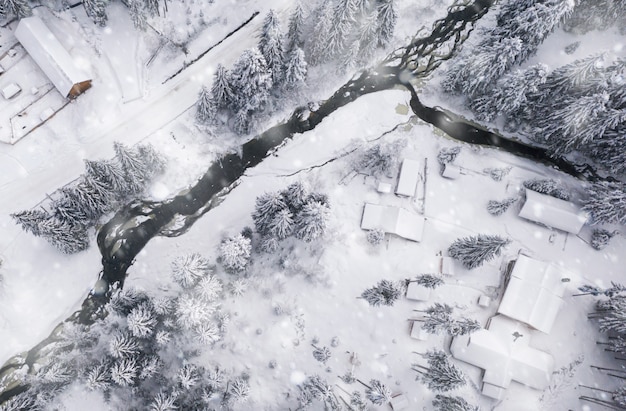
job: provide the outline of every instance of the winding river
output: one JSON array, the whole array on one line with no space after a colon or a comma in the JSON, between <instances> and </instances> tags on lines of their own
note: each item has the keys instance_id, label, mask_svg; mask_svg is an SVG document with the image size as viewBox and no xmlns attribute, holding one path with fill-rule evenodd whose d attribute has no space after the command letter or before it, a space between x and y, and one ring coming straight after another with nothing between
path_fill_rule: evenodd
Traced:
<instances>
[{"instance_id":1,"label":"winding river","mask_svg":"<svg viewBox=\"0 0 626 411\"><path fill-rule=\"evenodd\" d=\"M158 235L178 236L182 234L200 217L219 203L248 168L254 167L285 141L296 134L312 130L330 114L366 94L403 85L411 94L410 107L418 117L440 129L455 139L466 143L493 146L555 167L578 178L593 179L594 174L560 158L553 158L544 150L519 143L452 116L439 109L424 106L410 81L428 76L444 61L454 55L473 29L473 24L488 11L494 0L477 0L472 3L452 6L445 17L435 22L432 29L427 35L417 36L407 45L392 52L379 66L359 73L335 92L330 98L320 103L316 110L310 111L302 107L295 110L288 120L271 128L243 145L240 154L229 154L210 165L206 173L194 186L172 198L161 202L137 201L122 208L98 232L97 241L102 257L102 273L98 283L99 292L91 293L84 301L80 310L74 313L68 320L88 325L107 314L103 308L113 291L122 287L128 271L136 256L151 239ZM10 359L0 370L0 377L26 365L31 369L35 361L43 355L42 350L56 340L54 331L51 336L29 351L21 365ZM0 404L29 388L26 384L14 386L0 394Z\"/></svg>"}]
</instances>

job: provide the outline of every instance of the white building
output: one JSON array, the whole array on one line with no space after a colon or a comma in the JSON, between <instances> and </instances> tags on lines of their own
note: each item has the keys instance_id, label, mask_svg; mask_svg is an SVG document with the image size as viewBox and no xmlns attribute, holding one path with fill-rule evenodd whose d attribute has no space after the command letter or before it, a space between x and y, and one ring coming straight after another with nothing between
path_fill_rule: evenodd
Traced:
<instances>
[{"instance_id":1,"label":"white building","mask_svg":"<svg viewBox=\"0 0 626 411\"><path fill-rule=\"evenodd\" d=\"M536 260L520 254L512 270L508 284L497 312L525 323L542 332L549 333L554 323L560 308L563 302L562 298L566 287L562 279L570 277L569 273L563 269L551 263Z\"/></svg>"},{"instance_id":2,"label":"white building","mask_svg":"<svg viewBox=\"0 0 626 411\"><path fill-rule=\"evenodd\" d=\"M411 197L415 196L417 185L420 179L420 174L422 170L420 162L416 160L404 159L401 166L397 187L395 193L401 196Z\"/></svg>"},{"instance_id":3,"label":"white building","mask_svg":"<svg viewBox=\"0 0 626 411\"><path fill-rule=\"evenodd\" d=\"M468 363L484 370L482 390L483 395L500 400L504 398L505 393L511 382L515 381L532 388L543 390L549 385L551 376L554 370L554 359L550 354L529 346L530 338L530 330L519 323L503 316L498 315L491 318L486 329L479 330L473 333L454 337L450 349L454 358Z\"/></svg>"},{"instance_id":4,"label":"white building","mask_svg":"<svg viewBox=\"0 0 626 411\"><path fill-rule=\"evenodd\" d=\"M366 203L363 212L361 224L361 228L365 230L381 229L386 233L394 234L413 241L421 241L424 227L425 219L419 215L398 207L378 205Z\"/></svg>"},{"instance_id":5,"label":"white building","mask_svg":"<svg viewBox=\"0 0 626 411\"><path fill-rule=\"evenodd\" d=\"M78 68L69 53L39 17L35 16L21 19L14 35L28 53L63 96L74 98L91 87L91 79L88 75Z\"/></svg>"},{"instance_id":6,"label":"white building","mask_svg":"<svg viewBox=\"0 0 626 411\"><path fill-rule=\"evenodd\" d=\"M587 220L587 215L577 206L567 201L526 189L525 202L519 213L519 217L567 232L577 235Z\"/></svg>"}]
</instances>

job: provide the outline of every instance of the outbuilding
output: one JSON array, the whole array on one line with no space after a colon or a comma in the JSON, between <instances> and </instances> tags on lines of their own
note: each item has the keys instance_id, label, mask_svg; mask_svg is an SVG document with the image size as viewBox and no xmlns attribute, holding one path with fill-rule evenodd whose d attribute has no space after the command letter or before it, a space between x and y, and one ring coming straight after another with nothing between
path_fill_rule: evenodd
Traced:
<instances>
[{"instance_id":1,"label":"outbuilding","mask_svg":"<svg viewBox=\"0 0 626 411\"><path fill-rule=\"evenodd\" d=\"M64 97L74 98L91 87L91 77L77 67L73 59L57 38L40 18L36 16L21 19L15 32L15 36L20 43L57 89Z\"/></svg>"},{"instance_id":2,"label":"outbuilding","mask_svg":"<svg viewBox=\"0 0 626 411\"><path fill-rule=\"evenodd\" d=\"M573 234L578 234L587 220L587 215L578 207L572 203L547 195L527 189L525 191L525 201L518 215L522 218Z\"/></svg>"},{"instance_id":3,"label":"outbuilding","mask_svg":"<svg viewBox=\"0 0 626 411\"><path fill-rule=\"evenodd\" d=\"M392 206L388 206L366 203L364 207L361 223L361 229L368 230L380 229L387 233L395 234L406 239L414 241L421 241L424 228L425 219L422 216L401 208Z\"/></svg>"}]
</instances>

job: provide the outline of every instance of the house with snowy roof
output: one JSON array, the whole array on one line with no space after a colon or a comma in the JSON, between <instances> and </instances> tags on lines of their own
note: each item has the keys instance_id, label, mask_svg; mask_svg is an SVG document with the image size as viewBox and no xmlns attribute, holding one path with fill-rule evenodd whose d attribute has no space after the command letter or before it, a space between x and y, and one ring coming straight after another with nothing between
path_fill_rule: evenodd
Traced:
<instances>
[{"instance_id":1,"label":"house with snowy roof","mask_svg":"<svg viewBox=\"0 0 626 411\"><path fill-rule=\"evenodd\" d=\"M20 20L14 34L17 39L63 97L74 98L91 87L91 77L76 66L75 62L68 52L56 37L39 17L31 16Z\"/></svg>"},{"instance_id":2,"label":"house with snowy roof","mask_svg":"<svg viewBox=\"0 0 626 411\"><path fill-rule=\"evenodd\" d=\"M535 389L543 390L549 385L551 376L554 370L554 359L550 354L530 346L530 329L522 324L502 315L496 315L490 319L487 328L468 334L454 337L450 347L451 354L455 358L484 370L481 391L483 395L499 400L503 399L507 389L513 381Z\"/></svg>"},{"instance_id":3,"label":"house with snowy roof","mask_svg":"<svg viewBox=\"0 0 626 411\"><path fill-rule=\"evenodd\" d=\"M579 207L570 202L566 201L528 189L525 189L525 201L519 213L522 218L573 234L578 234L586 222L588 217Z\"/></svg>"},{"instance_id":4,"label":"house with snowy roof","mask_svg":"<svg viewBox=\"0 0 626 411\"><path fill-rule=\"evenodd\" d=\"M504 294L497 312L527 324L533 328L543 332L549 333L556 319L558 313L563 302L562 298L565 290L565 284L562 280L571 276L566 270L552 263L536 260L524 255L520 254L513 267Z\"/></svg>"},{"instance_id":5,"label":"house with snowy roof","mask_svg":"<svg viewBox=\"0 0 626 411\"><path fill-rule=\"evenodd\" d=\"M372 204L366 203L363 211L361 223L361 229L368 230L380 229L387 233L394 234L406 239L418 242L421 241L425 222L425 218L419 215L399 207Z\"/></svg>"},{"instance_id":6,"label":"house with snowy roof","mask_svg":"<svg viewBox=\"0 0 626 411\"><path fill-rule=\"evenodd\" d=\"M398 196L411 197L415 196L417 185L421 177L421 173L422 167L420 161L409 159L404 159L401 166L399 174L397 186L395 192Z\"/></svg>"}]
</instances>

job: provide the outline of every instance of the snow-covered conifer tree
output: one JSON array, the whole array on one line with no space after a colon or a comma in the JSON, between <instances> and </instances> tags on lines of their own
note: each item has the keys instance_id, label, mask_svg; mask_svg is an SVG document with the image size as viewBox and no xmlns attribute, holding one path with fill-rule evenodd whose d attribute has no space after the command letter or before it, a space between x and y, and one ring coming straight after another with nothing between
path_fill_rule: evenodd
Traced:
<instances>
[{"instance_id":1,"label":"snow-covered conifer tree","mask_svg":"<svg viewBox=\"0 0 626 411\"><path fill-rule=\"evenodd\" d=\"M532 178L534 179L527 180L523 182L523 186L528 189L557 198L567 201L570 199L570 195L566 188L559 182L553 179L548 179Z\"/></svg>"},{"instance_id":2,"label":"snow-covered conifer tree","mask_svg":"<svg viewBox=\"0 0 626 411\"><path fill-rule=\"evenodd\" d=\"M449 255L463 264L465 268L470 269L476 268L480 266L485 262L491 260L496 256L500 255L503 248L510 243L510 239L505 239L499 236L495 235L477 234L479 235L456 239L448 249Z\"/></svg>"},{"instance_id":3,"label":"snow-covered conifer tree","mask_svg":"<svg viewBox=\"0 0 626 411\"><path fill-rule=\"evenodd\" d=\"M293 215L289 209L283 209L278 212L271 221L269 225L269 234L280 240L284 239L293 233L294 227L294 222Z\"/></svg>"},{"instance_id":4,"label":"snow-covered conifer tree","mask_svg":"<svg viewBox=\"0 0 626 411\"><path fill-rule=\"evenodd\" d=\"M444 284L444 283L443 279L439 276L434 275L430 274L422 274L418 276L416 280L417 284L421 285L428 288L434 289Z\"/></svg>"},{"instance_id":5,"label":"snow-covered conifer tree","mask_svg":"<svg viewBox=\"0 0 626 411\"><path fill-rule=\"evenodd\" d=\"M590 185L587 190L588 194L588 198L585 202L583 209L590 214L592 223L594 224L605 223L613 223L626 224L626 185L619 182L615 182L601 181Z\"/></svg>"},{"instance_id":6,"label":"snow-covered conifer tree","mask_svg":"<svg viewBox=\"0 0 626 411\"><path fill-rule=\"evenodd\" d=\"M493 89L475 99L470 101L470 107L476 114L479 119L487 121L491 121L500 115L512 116L527 105L527 101L528 95L537 91L539 85L546 81L548 70L547 66L540 63L523 70L519 70L506 74L499 80Z\"/></svg>"},{"instance_id":7,"label":"snow-covered conifer tree","mask_svg":"<svg viewBox=\"0 0 626 411\"><path fill-rule=\"evenodd\" d=\"M211 323L202 323L195 328L196 337L200 343L207 345L211 345L220 340L221 337L219 328L215 324Z\"/></svg>"},{"instance_id":8,"label":"snow-covered conifer tree","mask_svg":"<svg viewBox=\"0 0 626 411\"><path fill-rule=\"evenodd\" d=\"M133 357L139 353L139 345L137 340L134 336L127 333L119 332L113 336L109 343L108 350L110 355L115 358L126 358Z\"/></svg>"},{"instance_id":9,"label":"snow-covered conifer tree","mask_svg":"<svg viewBox=\"0 0 626 411\"><path fill-rule=\"evenodd\" d=\"M215 100L217 100L212 94L206 87L202 87L200 92L198 98L196 105L196 118L200 123L207 124L214 124L216 120L218 105Z\"/></svg>"},{"instance_id":10,"label":"snow-covered conifer tree","mask_svg":"<svg viewBox=\"0 0 626 411\"><path fill-rule=\"evenodd\" d=\"M284 87L289 90L296 89L303 85L305 81L307 73L307 65L304 53L299 47L294 47L287 53L284 70Z\"/></svg>"},{"instance_id":11,"label":"snow-covered conifer tree","mask_svg":"<svg viewBox=\"0 0 626 411\"><path fill-rule=\"evenodd\" d=\"M381 143L369 148L363 152L353 161L352 168L356 171L367 173L377 177L383 175L389 175L394 173L399 164L400 155L406 144L406 140L395 140L397 141Z\"/></svg>"},{"instance_id":12,"label":"snow-covered conifer tree","mask_svg":"<svg viewBox=\"0 0 626 411\"><path fill-rule=\"evenodd\" d=\"M378 45L381 47L386 47L391 41L397 20L397 13L395 9L394 0L379 0L377 6L378 36Z\"/></svg>"},{"instance_id":13,"label":"snow-covered conifer tree","mask_svg":"<svg viewBox=\"0 0 626 411\"><path fill-rule=\"evenodd\" d=\"M87 233L83 227L77 225L73 225L59 220L55 217L42 221L39 225L39 230L42 236L51 244L65 254L71 254L82 251L88 248L89 244L89 239Z\"/></svg>"},{"instance_id":14,"label":"snow-covered conifer tree","mask_svg":"<svg viewBox=\"0 0 626 411\"><path fill-rule=\"evenodd\" d=\"M200 279L195 288L196 293L208 302L215 301L221 294L223 289L223 285L221 281L216 277L212 275L208 275Z\"/></svg>"},{"instance_id":15,"label":"snow-covered conifer tree","mask_svg":"<svg viewBox=\"0 0 626 411\"><path fill-rule=\"evenodd\" d=\"M508 175L513 167L508 166L510 167L498 168L487 168L483 169L483 173L485 173L491 177L494 181L502 181L504 177Z\"/></svg>"},{"instance_id":16,"label":"snow-covered conifer tree","mask_svg":"<svg viewBox=\"0 0 626 411\"><path fill-rule=\"evenodd\" d=\"M111 383L108 365L104 362L101 362L87 369L85 377L85 384L89 390L98 390L103 391L109 388Z\"/></svg>"},{"instance_id":17,"label":"snow-covered conifer tree","mask_svg":"<svg viewBox=\"0 0 626 411\"><path fill-rule=\"evenodd\" d=\"M299 2L294 9L290 17L288 25L288 31L286 37L286 45L285 50L288 55L290 53L297 48L301 49L304 45L303 31L304 25L304 10Z\"/></svg>"},{"instance_id":18,"label":"snow-covered conifer tree","mask_svg":"<svg viewBox=\"0 0 626 411\"><path fill-rule=\"evenodd\" d=\"M404 291L402 284L387 280L380 280L375 287L364 290L361 295L361 298L365 299L371 306L378 306L383 305L392 306L402 295Z\"/></svg>"},{"instance_id":19,"label":"snow-covered conifer tree","mask_svg":"<svg viewBox=\"0 0 626 411\"><path fill-rule=\"evenodd\" d=\"M306 242L310 242L323 236L326 231L330 217L330 209L327 204L323 204L316 201L310 201L304 205L301 211L295 217L295 237Z\"/></svg>"},{"instance_id":20,"label":"snow-covered conifer tree","mask_svg":"<svg viewBox=\"0 0 626 411\"><path fill-rule=\"evenodd\" d=\"M320 401L324 404L325 409L332 410L340 410L340 403L333 391L332 386L326 381L317 375L314 375L307 378L307 379L303 384L299 386L300 390L300 394L298 398L300 407L310 407L314 398Z\"/></svg>"},{"instance_id":21,"label":"snow-covered conifer tree","mask_svg":"<svg viewBox=\"0 0 626 411\"><path fill-rule=\"evenodd\" d=\"M590 244L593 248L597 250L601 250L607 246L610 242L611 238L618 233L614 231L612 232L605 229L594 229L591 237Z\"/></svg>"},{"instance_id":22,"label":"snow-covered conifer tree","mask_svg":"<svg viewBox=\"0 0 626 411\"><path fill-rule=\"evenodd\" d=\"M368 231L366 237L368 243L375 246L379 245L383 243L385 239L385 232L381 229L374 229Z\"/></svg>"},{"instance_id":23,"label":"snow-covered conifer tree","mask_svg":"<svg viewBox=\"0 0 626 411\"><path fill-rule=\"evenodd\" d=\"M348 44L348 39L355 24L356 4L355 0L338 0L334 7L332 23L330 26L328 34L328 40L325 53L330 59L343 54Z\"/></svg>"},{"instance_id":24,"label":"snow-covered conifer tree","mask_svg":"<svg viewBox=\"0 0 626 411\"><path fill-rule=\"evenodd\" d=\"M452 307L446 304L435 303L426 309L424 321L421 327L422 329L431 334L440 334L446 332L450 329L453 322L452 315Z\"/></svg>"},{"instance_id":25,"label":"snow-covered conifer tree","mask_svg":"<svg viewBox=\"0 0 626 411\"><path fill-rule=\"evenodd\" d=\"M263 235L269 234L269 227L273 219L279 211L286 209L288 206L282 193L278 192L272 193L265 193L256 198L255 208L252 216L257 232Z\"/></svg>"},{"instance_id":26,"label":"snow-covered conifer tree","mask_svg":"<svg viewBox=\"0 0 626 411\"><path fill-rule=\"evenodd\" d=\"M169 394L162 392L158 392L150 404L149 409L151 411L175 411L180 409L176 402L176 396L173 394Z\"/></svg>"},{"instance_id":27,"label":"snow-covered conifer tree","mask_svg":"<svg viewBox=\"0 0 626 411\"><path fill-rule=\"evenodd\" d=\"M132 335L138 338L146 338L150 336L154 333L157 321L151 308L148 304L143 303L132 309L127 318L127 326Z\"/></svg>"},{"instance_id":28,"label":"snow-covered conifer tree","mask_svg":"<svg viewBox=\"0 0 626 411\"><path fill-rule=\"evenodd\" d=\"M142 0L128 0L129 11L134 27L141 30L145 30L146 26L146 9L144 5L146 3Z\"/></svg>"},{"instance_id":29,"label":"snow-covered conifer tree","mask_svg":"<svg viewBox=\"0 0 626 411\"><path fill-rule=\"evenodd\" d=\"M231 272L239 272L245 270L249 262L251 253L251 240L239 234L226 239L219 245L220 260L225 269Z\"/></svg>"},{"instance_id":30,"label":"snow-covered conifer tree","mask_svg":"<svg viewBox=\"0 0 626 411\"><path fill-rule=\"evenodd\" d=\"M312 65L318 65L327 62L330 58L327 48L331 26L333 25L334 8L331 0L324 0L317 10L314 13L314 18L311 20L315 22L310 39L307 43L307 49L305 54L308 59L308 62Z\"/></svg>"},{"instance_id":31,"label":"snow-covered conifer tree","mask_svg":"<svg viewBox=\"0 0 626 411\"><path fill-rule=\"evenodd\" d=\"M19 223L24 231L29 232L38 237L41 234L39 226L40 223L50 218L50 215L45 211L36 209L34 210L28 210L17 212L10 215L18 225Z\"/></svg>"},{"instance_id":32,"label":"snow-covered conifer tree","mask_svg":"<svg viewBox=\"0 0 626 411\"><path fill-rule=\"evenodd\" d=\"M318 347L314 345L313 356L316 360L324 364L329 360L331 356L331 352L329 348L325 346L319 347Z\"/></svg>"},{"instance_id":33,"label":"snow-covered conifer tree","mask_svg":"<svg viewBox=\"0 0 626 411\"><path fill-rule=\"evenodd\" d=\"M159 0L145 0L145 8L149 15L150 16L152 17L156 15L160 15L159 8Z\"/></svg>"},{"instance_id":34,"label":"snow-covered conifer tree","mask_svg":"<svg viewBox=\"0 0 626 411\"><path fill-rule=\"evenodd\" d=\"M236 112L232 123L232 127L233 131L240 135L245 135L250 133L251 127L251 118L252 112L247 108L242 108Z\"/></svg>"},{"instance_id":35,"label":"snow-covered conifer tree","mask_svg":"<svg viewBox=\"0 0 626 411\"><path fill-rule=\"evenodd\" d=\"M250 387L249 382L242 378L236 378L228 383L230 397L233 402L240 403L246 402L248 400L250 393Z\"/></svg>"},{"instance_id":36,"label":"snow-covered conifer tree","mask_svg":"<svg viewBox=\"0 0 626 411\"><path fill-rule=\"evenodd\" d=\"M132 194L136 194L142 191L145 187L145 176L148 171L148 167L144 162L136 149L129 148L118 142L114 142L114 150L116 154L115 157L124 171L129 185L133 190Z\"/></svg>"},{"instance_id":37,"label":"snow-covered conifer tree","mask_svg":"<svg viewBox=\"0 0 626 411\"><path fill-rule=\"evenodd\" d=\"M422 380L428 387L430 389L434 391L445 392L464 386L466 382L464 375L457 367L450 363L449 356L442 352L439 352L439 354L428 359L428 363L429 367L424 370L423 367L414 365L413 369L421 374Z\"/></svg>"},{"instance_id":38,"label":"snow-covered conifer tree","mask_svg":"<svg viewBox=\"0 0 626 411\"><path fill-rule=\"evenodd\" d=\"M445 165L454 162L461 150L461 146L454 146L452 147L445 147L441 149L438 153L437 158L438 162L442 165Z\"/></svg>"},{"instance_id":39,"label":"snow-covered conifer tree","mask_svg":"<svg viewBox=\"0 0 626 411\"><path fill-rule=\"evenodd\" d=\"M138 369L136 361L134 358L124 358L117 361L111 366L110 372L111 380L118 385L123 387L130 386L134 383L138 373Z\"/></svg>"},{"instance_id":40,"label":"snow-covered conifer tree","mask_svg":"<svg viewBox=\"0 0 626 411\"><path fill-rule=\"evenodd\" d=\"M246 109L249 111L256 111L262 109L269 97L269 92L272 87L272 75L263 56L257 48L244 51L239 58L231 71L231 85L233 93L233 102L230 107L235 113L242 109Z\"/></svg>"},{"instance_id":41,"label":"snow-covered conifer tree","mask_svg":"<svg viewBox=\"0 0 626 411\"><path fill-rule=\"evenodd\" d=\"M278 87L283 82L283 34L281 29L279 20L273 10L270 10L264 19L263 24L259 38L259 49L264 58L268 68L271 72L272 78L272 83L274 87Z\"/></svg>"},{"instance_id":42,"label":"snow-covered conifer tree","mask_svg":"<svg viewBox=\"0 0 626 411\"><path fill-rule=\"evenodd\" d=\"M105 26L108 18L105 10L106 4L104 0L84 0L83 5L86 13L91 19L94 23L102 27Z\"/></svg>"},{"instance_id":43,"label":"snow-covered conifer tree","mask_svg":"<svg viewBox=\"0 0 626 411\"><path fill-rule=\"evenodd\" d=\"M176 257L172 263L172 278L184 288L191 288L202 278L206 276L211 272L211 268L209 262L198 253L193 253L182 256Z\"/></svg>"},{"instance_id":44,"label":"snow-covered conifer tree","mask_svg":"<svg viewBox=\"0 0 626 411\"><path fill-rule=\"evenodd\" d=\"M383 384L379 380L373 379L369 381L369 386L366 387L365 394L367 399L371 402L376 405L382 405L388 403L391 399L392 394L390 389Z\"/></svg>"},{"instance_id":45,"label":"snow-covered conifer tree","mask_svg":"<svg viewBox=\"0 0 626 411\"><path fill-rule=\"evenodd\" d=\"M479 411L479 407L474 406L467 402L464 398L457 396L446 396L437 394L432 402L435 411Z\"/></svg>"},{"instance_id":46,"label":"snow-covered conifer tree","mask_svg":"<svg viewBox=\"0 0 626 411\"><path fill-rule=\"evenodd\" d=\"M487 204L487 211L492 215L497 216L501 215L508 210L511 205L518 201L518 197L512 197L499 201L493 200L489 200Z\"/></svg>"},{"instance_id":47,"label":"snow-covered conifer tree","mask_svg":"<svg viewBox=\"0 0 626 411\"><path fill-rule=\"evenodd\" d=\"M211 94L215 103L218 108L223 108L230 107L233 100L233 91L230 82L230 74L226 68L222 64L218 64L216 71L213 78L213 83L211 89Z\"/></svg>"},{"instance_id":48,"label":"snow-covered conifer tree","mask_svg":"<svg viewBox=\"0 0 626 411\"><path fill-rule=\"evenodd\" d=\"M185 329L191 330L200 325L209 322L212 316L218 307L218 305L214 303L208 303L199 297L189 294L185 294L178 298L176 305L176 320L179 325Z\"/></svg>"},{"instance_id":49,"label":"snow-covered conifer tree","mask_svg":"<svg viewBox=\"0 0 626 411\"><path fill-rule=\"evenodd\" d=\"M295 181L287 186L281 193L286 203L289 208L294 214L300 211L305 204L310 200L311 194L306 184L301 181Z\"/></svg>"},{"instance_id":50,"label":"snow-covered conifer tree","mask_svg":"<svg viewBox=\"0 0 626 411\"><path fill-rule=\"evenodd\" d=\"M2 15L12 15L18 18L26 17L32 15L32 10L27 0L0 0L0 7L3 11Z\"/></svg>"}]
</instances>

